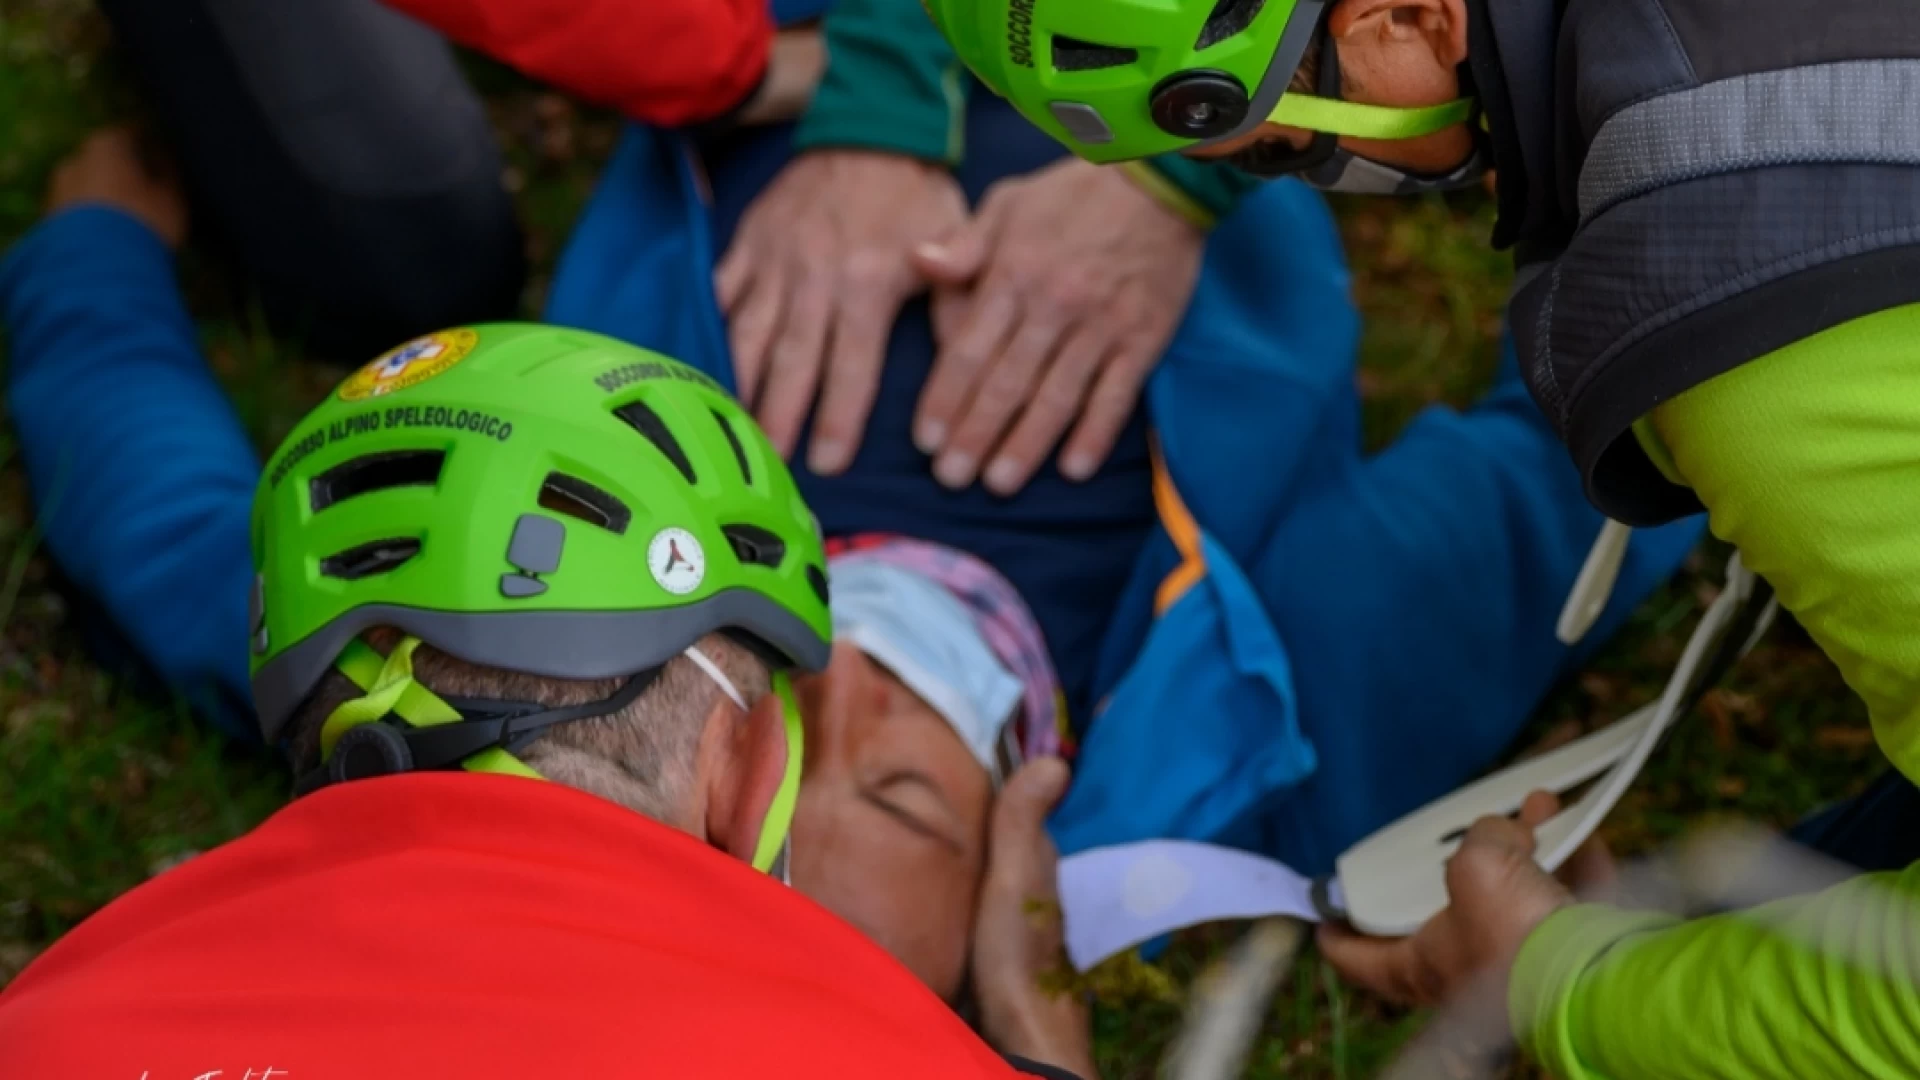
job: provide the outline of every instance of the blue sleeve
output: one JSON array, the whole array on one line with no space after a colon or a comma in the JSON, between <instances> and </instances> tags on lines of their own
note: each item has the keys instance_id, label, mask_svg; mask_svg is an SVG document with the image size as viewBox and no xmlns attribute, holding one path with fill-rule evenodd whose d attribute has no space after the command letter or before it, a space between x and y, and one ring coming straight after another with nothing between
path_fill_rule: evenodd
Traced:
<instances>
[{"instance_id":1,"label":"blue sleeve","mask_svg":"<svg viewBox=\"0 0 1920 1080\"><path fill-rule=\"evenodd\" d=\"M1469 411L1431 408L1378 455L1354 458L1319 487L1310 487L1245 567L1289 652L1297 683L1301 723L1319 755L1319 771L1281 801L1270 820L1284 836L1324 835L1326 859L1375 828L1466 782L1498 758L1556 682L1614 633L1639 604L1678 568L1704 531L1699 517L1636 533L1605 615L1575 649L1557 641L1555 620L1604 519L1584 499L1577 470L1519 378L1509 346L1496 387Z\"/></svg>"},{"instance_id":2,"label":"blue sleeve","mask_svg":"<svg viewBox=\"0 0 1920 1080\"><path fill-rule=\"evenodd\" d=\"M37 507L42 539L54 560L77 586L99 602L147 663L197 710L238 736L251 733L246 648L250 560L247 522L259 461L228 400L206 367L173 277L170 253L149 229L125 213L102 207L80 207L55 215L27 235L0 265L0 314L10 335L7 405Z\"/></svg>"}]
</instances>

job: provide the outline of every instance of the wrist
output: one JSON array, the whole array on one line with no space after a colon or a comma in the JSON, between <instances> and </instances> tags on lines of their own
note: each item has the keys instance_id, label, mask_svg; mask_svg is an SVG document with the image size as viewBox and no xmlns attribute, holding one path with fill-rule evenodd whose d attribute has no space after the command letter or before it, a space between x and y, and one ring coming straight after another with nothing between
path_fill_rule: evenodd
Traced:
<instances>
[{"instance_id":1,"label":"wrist","mask_svg":"<svg viewBox=\"0 0 1920 1080\"><path fill-rule=\"evenodd\" d=\"M787 122L798 118L806 111L825 68L826 58L824 44L819 33L813 29L778 32L770 49L767 69L758 87L738 111L736 121L740 126L751 126Z\"/></svg>"},{"instance_id":2,"label":"wrist","mask_svg":"<svg viewBox=\"0 0 1920 1080\"><path fill-rule=\"evenodd\" d=\"M1113 167L1130 183L1164 210L1202 232L1210 231L1216 222L1216 217L1208 208L1192 198L1148 163L1141 161L1127 161Z\"/></svg>"},{"instance_id":3,"label":"wrist","mask_svg":"<svg viewBox=\"0 0 1920 1080\"><path fill-rule=\"evenodd\" d=\"M1000 1051L1059 1067L1087 1077L1091 1069L1091 1030L1087 1007L1074 991L1052 993L1037 986L1029 986L1012 995L993 995L982 1000L982 1027L990 1042Z\"/></svg>"},{"instance_id":4,"label":"wrist","mask_svg":"<svg viewBox=\"0 0 1920 1080\"><path fill-rule=\"evenodd\" d=\"M1241 201L1262 187L1263 182L1223 162L1195 159L1176 154L1164 154L1137 162L1140 177L1150 176L1166 183L1187 201L1201 208L1212 222L1222 220L1236 209Z\"/></svg>"},{"instance_id":5,"label":"wrist","mask_svg":"<svg viewBox=\"0 0 1920 1080\"><path fill-rule=\"evenodd\" d=\"M858 146L821 145L798 149L795 158L836 158L857 166L888 167L904 167L920 175L937 173L946 174L949 170L941 163L889 149Z\"/></svg>"},{"instance_id":6,"label":"wrist","mask_svg":"<svg viewBox=\"0 0 1920 1080\"><path fill-rule=\"evenodd\" d=\"M1598 904L1571 904L1559 907L1534 926L1522 942L1507 972L1507 1013L1510 1031L1516 1042L1539 1057L1557 1061L1557 1052L1571 1046L1569 1009L1582 977L1596 960L1633 936L1674 926L1679 920L1665 913L1632 911Z\"/></svg>"},{"instance_id":7,"label":"wrist","mask_svg":"<svg viewBox=\"0 0 1920 1080\"><path fill-rule=\"evenodd\" d=\"M1093 1059L1090 1032L1083 1032L1079 1037L1044 1039L1021 1045L991 1043L1000 1053L1050 1066L1073 1074L1083 1080L1091 1080L1099 1074Z\"/></svg>"}]
</instances>

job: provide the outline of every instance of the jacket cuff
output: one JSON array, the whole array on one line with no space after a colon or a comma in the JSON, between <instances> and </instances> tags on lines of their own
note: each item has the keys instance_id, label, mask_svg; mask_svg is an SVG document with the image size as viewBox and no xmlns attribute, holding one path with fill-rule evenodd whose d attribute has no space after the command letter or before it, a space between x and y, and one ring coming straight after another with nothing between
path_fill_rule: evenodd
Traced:
<instances>
[{"instance_id":1,"label":"jacket cuff","mask_svg":"<svg viewBox=\"0 0 1920 1080\"><path fill-rule=\"evenodd\" d=\"M1210 230L1217 221L1217 215L1170 181L1149 163L1140 161L1127 161L1115 166L1139 188L1166 209L1203 231Z\"/></svg>"},{"instance_id":2,"label":"jacket cuff","mask_svg":"<svg viewBox=\"0 0 1920 1080\"><path fill-rule=\"evenodd\" d=\"M1204 161L1169 153L1137 163L1135 178L1140 179L1141 172L1154 174L1185 200L1192 211L1181 213L1206 229L1232 212L1243 198L1259 187L1264 182L1223 162ZM1195 214L1204 216L1204 221L1196 220Z\"/></svg>"},{"instance_id":3,"label":"jacket cuff","mask_svg":"<svg viewBox=\"0 0 1920 1080\"><path fill-rule=\"evenodd\" d=\"M1681 487L1691 486L1681 474L1659 429L1656 411L1637 419L1632 428L1632 433L1643 451L1659 472L1668 482Z\"/></svg>"},{"instance_id":4,"label":"jacket cuff","mask_svg":"<svg viewBox=\"0 0 1920 1080\"><path fill-rule=\"evenodd\" d=\"M1571 1020L1580 978L1607 952L1629 936L1678 924L1679 918L1659 913L1629 911L1602 905L1587 904L1565 907L1547 918L1527 937L1515 961L1508 983L1508 1016L1514 1038L1552 1073L1563 1076L1579 1076Z\"/></svg>"},{"instance_id":5,"label":"jacket cuff","mask_svg":"<svg viewBox=\"0 0 1920 1080\"><path fill-rule=\"evenodd\" d=\"M887 3L884 11L856 1L836 5L825 21L828 67L794 135L795 149L856 148L896 153L954 166L963 158L967 78L952 51L917 4Z\"/></svg>"},{"instance_id":6,"label":"jacket cuff","mask_svg":"<svg viewBox=\"0 0 1920 1080\"><path fill-rule=\"evenodd\" d=\"M99 202L80 202L54 212L39 222L0 256L0 324L17 328L26 320L27 311L47 295L71 286L74 281L91 279L103 265L130 273L157 272L162 281L171 282L173 253L150 227L126 210ZM16 354L8 373L9 379L20 371L20 356Z\"/></svg>"}]
</instances>

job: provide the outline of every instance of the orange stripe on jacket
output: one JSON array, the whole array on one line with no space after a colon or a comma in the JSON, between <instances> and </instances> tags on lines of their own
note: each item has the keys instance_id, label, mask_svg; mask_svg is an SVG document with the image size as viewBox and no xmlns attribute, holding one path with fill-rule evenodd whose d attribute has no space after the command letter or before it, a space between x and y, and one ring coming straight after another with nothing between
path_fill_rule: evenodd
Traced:
<instances>
[{"instance_id":1,"label":"orange stripe on jacket","mask_svg":"<svg viewBox=\"0 0 1920 1080\"><path fill-rule=\"evenodd\" d=\"M1165 465L1157 438L1151 445L1154 501L1161 522L1183 560L1161 583L1156 593L1155 604L1156 616L1164 613L1205 575L1206 570L1198 526L1179 494Z\"/></svg>"}]
</instances>

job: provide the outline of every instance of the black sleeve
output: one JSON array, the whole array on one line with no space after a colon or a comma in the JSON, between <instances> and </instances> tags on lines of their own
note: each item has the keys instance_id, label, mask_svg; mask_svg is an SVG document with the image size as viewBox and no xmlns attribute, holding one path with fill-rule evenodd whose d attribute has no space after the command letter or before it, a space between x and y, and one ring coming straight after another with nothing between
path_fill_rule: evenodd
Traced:
<instances>
[{"instance_id":1,"label":"black sleeve","mask_svg":"<svg viewBox=\"0 0 1920 1080\"><path fill-rule=\"evenodd\" d=\"M99 0L120 45L142 78L144 97L169 134L194 203L195 229L222 246L257 287L267 316L325 356L357 364L410 337L450 325L512 317L525 275L524 245L485 104L466 82L451 47L433 31L374 0L237 3L220 0Z\"/></svg>"},{"instance_id":2,"label":"black sleeve","mask_svg":"<svg viewBox=\"0 0 1920 1080\"><path fill-rule=\"evenodd\" d=\"M1063 1069L1053 1066L1031 1061L1011 1054L1002 1055L1015 1070L1024 1075L1039 1077L1045 1080L1083 1080L1078 1075Z\"/></svg>"}]
</instances>

